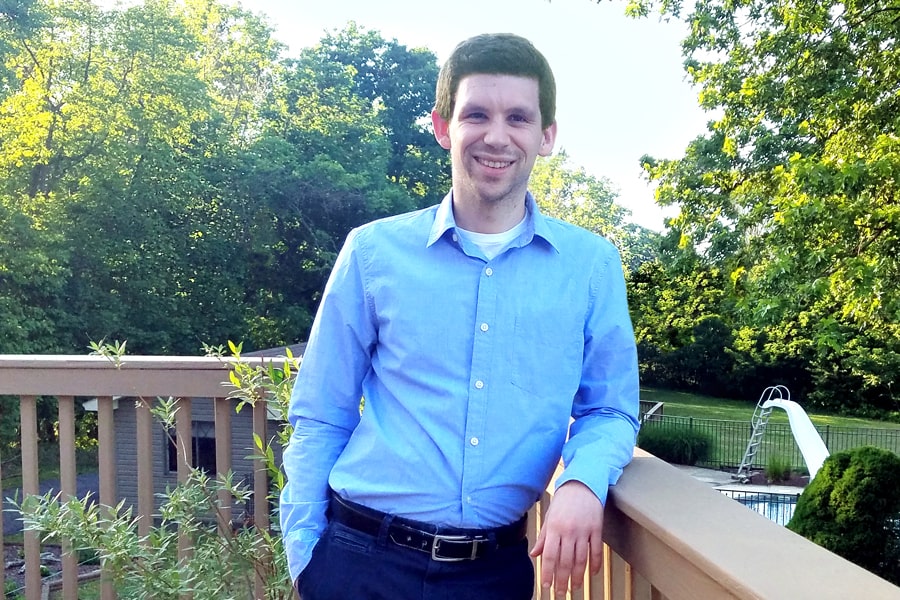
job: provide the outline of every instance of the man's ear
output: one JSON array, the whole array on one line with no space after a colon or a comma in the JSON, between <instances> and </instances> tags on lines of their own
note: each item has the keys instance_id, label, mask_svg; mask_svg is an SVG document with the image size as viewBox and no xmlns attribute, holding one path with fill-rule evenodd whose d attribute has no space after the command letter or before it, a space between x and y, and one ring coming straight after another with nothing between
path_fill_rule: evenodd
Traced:
<instances>
[{"instance_id":1,"label":"man's ear","mask_svg":"<svg viewBox=\"0 0 900 600\"><path fill-rule=\"evenodd\" d=\"M435 138L443 149L450 150L449 121L445 120L438 114L437 110L433 110L431 114Z\"/></svg>"},{"instance_id":2,"label":"man's ear","mask_svg":"<svg viewBox=\"0 0 900 600\"><path fill-rule=\"evenodd\" d=\"M555 142L557 131L557 124L555 120L550 126L543 130L543 135L538 155L542 156L549 156L552 152Z\"/></svg>"}]
</instances>

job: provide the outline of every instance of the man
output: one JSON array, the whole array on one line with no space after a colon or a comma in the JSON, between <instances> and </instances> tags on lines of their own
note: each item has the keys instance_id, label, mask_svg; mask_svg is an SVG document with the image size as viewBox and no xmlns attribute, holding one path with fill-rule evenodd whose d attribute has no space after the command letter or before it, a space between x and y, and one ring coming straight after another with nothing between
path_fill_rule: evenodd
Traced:
<instances>
[{"instance_id":1,"label":"man","mask_svg":"<svg viewBox=\"0 0 900 600\"><path fill-rule=\"evenodd\" d=\"M535 158L551 154L556 134L554 77L545 59L526 39L507 34L478 36L460 43L441 70L433 119L436 140L452 154L452 190L439 206L371 223L351 232L340 254L322 299L291 400L290 420L295 429L283 462L289 481L281 496L281 518L291 574L305 600L340 598L531 599L535 577L524 536L524 514L544 490L562 454L565 466L531 556L542 555L541 585L563 591L580 586L587 563L600 567L603 502L631 455L637 428L638 388L636 353L619 257L612 244L584 230L541 215L526 187Z\"/></svg>"}]
</instances>

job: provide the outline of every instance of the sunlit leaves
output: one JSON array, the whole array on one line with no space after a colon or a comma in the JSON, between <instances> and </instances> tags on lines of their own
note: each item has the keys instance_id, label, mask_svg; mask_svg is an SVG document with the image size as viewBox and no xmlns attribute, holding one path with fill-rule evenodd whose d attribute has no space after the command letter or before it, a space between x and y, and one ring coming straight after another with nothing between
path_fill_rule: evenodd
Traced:
<instances>
[{"instance_id":1,"label":"sunlit leaves","mask_svg":"<svg viewBox=\"0 0 900 600\"><path fill-rule=\"evenodd\" d=\"M896 333L890 328L900 320L900 228L896 182L900 179L900 99L896 83L900 77L899 18L892 2L826 1L705 0L684 7L680 2L644 2L642 7L685 19L692 27L683 44L687 71L697 87L701 103L715 115L708 134L692 142L682 159L673 161L644 160L661 204L678 205L682 214L671 222L688 250L697 249L709 262L731 271L740 319L786 340L781 355L803 357L823 390L842 378L855 384L854 398L896 396L886 376L894 368L864 360L867 356L882 355L896 348ZM830 392L815 390L821 399Z\"/></svg>"}]
</instances>

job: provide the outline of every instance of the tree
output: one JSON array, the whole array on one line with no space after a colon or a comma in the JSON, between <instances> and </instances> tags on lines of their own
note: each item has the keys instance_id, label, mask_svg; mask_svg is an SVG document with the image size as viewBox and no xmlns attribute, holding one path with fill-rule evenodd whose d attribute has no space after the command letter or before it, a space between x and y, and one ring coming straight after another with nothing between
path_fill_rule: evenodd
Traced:
<instances>
[{"instance_id":1,"label":"tree","mask_svg":"<svg viewBox=\"0 0 900 600\"><path fill-rule=\"evenodd\" d=\"M891 452L873 447L861 447L829 456L816 476L799 498L794 515L788 525L789 529L896 584L900 583L900 458Z\"/></svg>"},{"instance_id":2,"label":"tree","mask_svg":"<svg viewBox=\"0 0 900 600\"><path fill-rule=\"evenodd\" d=\"M733 336L729 313L729 301L723 290L723 277L720 269L692 269L681 273L666 268L660 260L645 262L629 275L629 305L635 329L642 380L650 385L678 389L693 390L708 394L729 397L739 397L743 389L740 384L740 376L734 372L735 357L732 348Z\"/></svg>"},{"instance_id":3,"label":"tree","mask_svg":"<svg viewBox=\"0 0 900 600\"><path fill-rule=\"evenodd\" d=\"M8 39L10 54L6 63L18 74L13 88L0 102L0 175L0 233L14 241L0 249L0 307L7 296L23 315L10 308L13 318L0 320L22 334L3 340L6 351L73 351L100 337L130 338L137 352L196 352L201 339L222 339L240 333L242 314L241 214L226 170L233 155L261 126L261 100L267 96L278 48L263 22L249 13L208 2L187 1L180 3L147 3L105 12L88 2L34 4L41 16L30 29Z\"/></svg>"},{"instance_id":4,"label":"tree","mask_svg":"<svg viewBox=\"0 0 900 600\"><path fill-rule=\"evenodd\" d=\"M339 66L351 77L351 92L371 105L374 109L380 126L390 142L391 151L386 173L391 180L402 184L416 198L419 207L438 203L449 188L449 156L436 142L431 131L429 117L433 104L438 72L436 57L430 50L423 48L409 49L395 39L387 41L377 32L366 30L351 21L344 29L326 34L316 46L303 50L302 57L320 64Z\"/></svg>"},{"instance_id":5,"label":"tree","mask_svg":"<svg viewBox=\"0 0 900 600\"><path fill-rule=\"evenodd\" d=\"M892 383L898 367L889 357L900 351L900 210L896 183L900 169L900 98L896 93L896 73L900 52L895 42L900 26L896 7L892 2L824 1L702 0L686 10L680 1L631 2L631 13L646 14L656 5L664 15L683 18L692 28L683 44L686 71L698 87L701 105L715 114L708 133L690 144L681 160L643 159L649 178L658 182L658 202L682 209L670 225L679 234L682 247L701 247L704 258L728 272L742 323L775 338L788 334L792 323L802 323L782 350L784 358L807 358L815 387L812 400L832 408L839 400L818 391L838 385L835 379L848 376L861 385L858 404L897 409L899 399ZM865 341L855 346L844 343L865 331Z\"/></svg>"},{"instance_id":6,"label":"tree","mask_svg":"<svg viewBox=\"0 0 900 600\"><path fill-rule=\"evenodd\" d=\"M631 212L616 203L617 193L609 179L595 177L587 173L583 167L573 167L564 149L549 157L539 157L534 166L529 181L529 189L533 194L538 205L545 214L575 224L604 237L615 238L624 220Z\"/></svg>"}]
</instances>

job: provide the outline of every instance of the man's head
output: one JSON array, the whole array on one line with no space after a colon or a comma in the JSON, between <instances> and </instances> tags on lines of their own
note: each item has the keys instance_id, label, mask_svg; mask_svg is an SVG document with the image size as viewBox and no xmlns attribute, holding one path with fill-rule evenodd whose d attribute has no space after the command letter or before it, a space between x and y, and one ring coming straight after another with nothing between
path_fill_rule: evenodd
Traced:
<instances>
[{"instance_id":1,"label":"man's head","mask_svg":"<svg viewBox=\"0 0 900 600\"><path fill-rule=\"evenodd\" d=\"M547 129L555 120L556 96L555 80L548 63L543 55L526 39L513 34L482 34L461 42L454 50L441 69L437 84L435 109L442 118L449 121L454 111L457 90L462 79L472 74L488 74L521 76L535 79L538 83L542 128Z\"/></svg>"}]
</instances>

